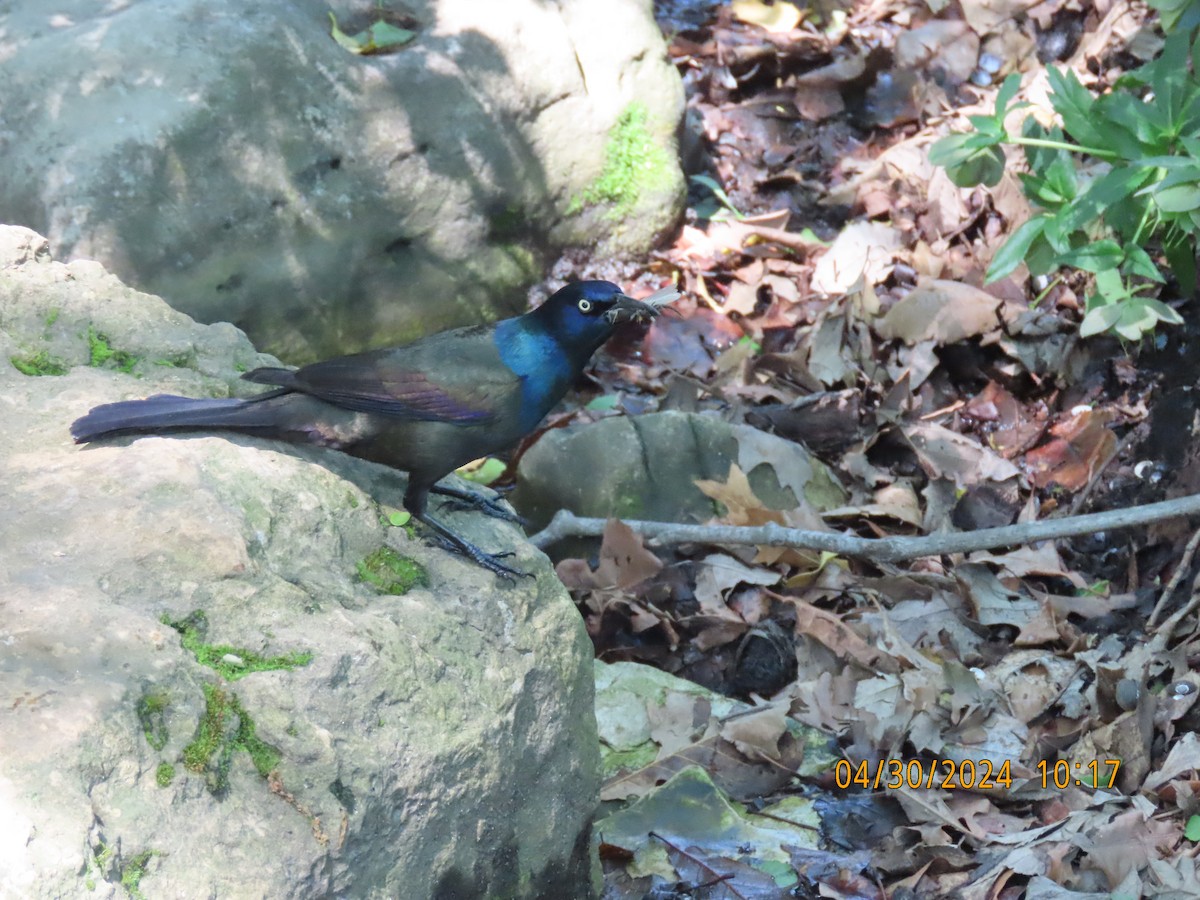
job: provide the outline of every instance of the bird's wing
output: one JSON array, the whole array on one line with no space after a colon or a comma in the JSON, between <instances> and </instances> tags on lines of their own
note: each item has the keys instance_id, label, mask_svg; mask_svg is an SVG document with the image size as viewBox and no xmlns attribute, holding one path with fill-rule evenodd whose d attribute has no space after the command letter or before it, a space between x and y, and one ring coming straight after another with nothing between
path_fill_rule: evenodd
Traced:
<instances>
[{"instance_id":1,"label":"bird's wing","mask_svg":"<svg viewBox=\"0 0 1200 900\"><path fill-rule=\"evenodd\" d=\"M343 408L361 412L381 414L404 419L440 421L462 424L481 424L493 418L505 401L520 388L520 380L500 359L492 341L490 329L461 329L429 337L404 347L352 355L305 366L294 372L281 369L260 369L246 375L249 380L284 386L316 397Z\"/></svg>"}]
</instances>

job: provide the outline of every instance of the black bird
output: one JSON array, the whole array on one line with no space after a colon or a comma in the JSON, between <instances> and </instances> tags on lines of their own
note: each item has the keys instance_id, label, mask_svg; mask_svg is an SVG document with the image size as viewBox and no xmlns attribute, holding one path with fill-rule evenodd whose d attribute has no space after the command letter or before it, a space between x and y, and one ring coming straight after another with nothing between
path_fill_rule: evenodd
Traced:
<instances>
[{"instance_id":1,"label":"black bird","mask_svg":"<svg viewBox=\"0 0 1200 900\"><path fill-rule=\"evenodd\" d=\"M197 399L165 395L98 406L72 424L71 433L79 444L118 435L220 430L329 447L410 473L403 504L413 517L431 528L444 546L505 577L523 574L500 561L505 554L489 554L427 514L428 493L447 495L496 516L512 518L500 505L479 495L435 483L469 461L503 450L534 430L578 378L596 350L625 322L650 320L679 293L663 289L642 303L623 294L617 285L603 281L582 281L565 286L534 311L499 323L448 330L402 346L336 358L297 369L259 368L242 376L248 380L278 387L249 399Z\"/></svg>"}]
</instances>

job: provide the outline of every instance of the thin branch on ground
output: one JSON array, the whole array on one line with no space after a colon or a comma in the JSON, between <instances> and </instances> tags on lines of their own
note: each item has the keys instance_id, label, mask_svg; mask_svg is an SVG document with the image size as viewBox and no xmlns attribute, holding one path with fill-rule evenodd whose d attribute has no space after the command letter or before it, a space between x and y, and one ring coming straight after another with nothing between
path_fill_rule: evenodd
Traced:
<instances>
[{"instance_id":1,"label":"thin branch on ground","mask_svg":"<svg viewBox=\"0 0 1200 900\"><path fill-rule=\"evenodd\" d=\"M966 532L882 538L862 538L854 535L789 528L773 523L761 526L700 525L634 520L622 520L637 534L660 544L699 543L787 547L828 552L875 562L896 562L944 554L972 552L1146 525L1160 521L1200 514L1200 494L1135 507ZM566 537L594 537L603 535L606 519L580 517L566 510L560 510L545 529L530 537L532 544L543 549Z\"/></svg>"},{"instance_id":2,"label":"thin branch on ground","mask_svg":"<svg viewBox=\"0 0 1200 900\"><path fill-rule=\"evenodd\" d=\"M1192 560L1200 543L1200 530L1196 530L1187 544L1181 559L1180 559L1170 580L1163 591L1146 624L1148 630L1155 626L1174 592L1191 566Z\"/></svg>"}]
</instances>

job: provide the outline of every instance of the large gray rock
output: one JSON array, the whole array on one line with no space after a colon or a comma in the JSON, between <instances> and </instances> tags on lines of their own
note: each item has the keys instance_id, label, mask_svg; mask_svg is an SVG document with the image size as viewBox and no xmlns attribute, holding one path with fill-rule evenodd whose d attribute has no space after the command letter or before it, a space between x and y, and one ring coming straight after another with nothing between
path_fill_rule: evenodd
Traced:
<instances>
[{"instance_id":1,"label":"large gray rock","mask_svg":"<svg viewBox=\"0 0 1200 900\"><path fill-rule=\"evenodd\" d=\"M682 522L706 521L721 512L714 500L695 485L697 480L727 482L733 464L742 469L755 496L770 509L791 510L803 502L821 511L843 504L847 496L834 474L802 446L746 425L730 423L712 415L668 411L631 417L614 417L547 431L521 458L518 468L518 485L511 498L533 527L543 527L561 507L583 516Z\"/></svg>"},{"instance_id":2,"label":"large gray rock","mask_svg":"<svg viewBox=\"0 0 1200 900\"><path fill-rule=\"evenodd\" d=\"M0 228L0 717L0 897L117 897L131 885L145 897L375 897L586 896L590 889L589 823L598 790L590 647L578 616L544 560L509 525L473 515L455 516L455 525L489 549L515 548L516 564L538 575L505 589L493 576L382 523L378 501L397 502L403 478L390 470L332 453L246 439L152 437L81 449L69 442L68 424L95 403L163 391L222 396L238 386L236 372L266 361L234 327L198 325L157 298L136 293L94 263L53 263L43 239L24 229ZM357 575L358 564L384 546L427 567L430 585L399 596L384 594Z\"/></svg>"},{"instance_id":3,"label":"large gray rock","mask_svg":"<svg viewBox=\"0 0 1200 900\"><path fill-rule=\"evenodd\" d=\"M682 88L651 14L651 0L515 0L497 5L468 0L409 0L418 37L398 52L374 57L353 56L329 37L329 10L349 32L373 21L374 0L131 0L113 5L84 0L14 0L0 6L6 52L0 55L0 212L49 236L59 256L98 259L118 276L204 321L228 320L245 329L259 345L296 363L350 349L396 342L517 308L523 287L540 276L543 253L573 242L597 247L600 253L645 249L682 211L683 183L675 154L675 131L683 109Z\"/></svg>"}]
</instances>

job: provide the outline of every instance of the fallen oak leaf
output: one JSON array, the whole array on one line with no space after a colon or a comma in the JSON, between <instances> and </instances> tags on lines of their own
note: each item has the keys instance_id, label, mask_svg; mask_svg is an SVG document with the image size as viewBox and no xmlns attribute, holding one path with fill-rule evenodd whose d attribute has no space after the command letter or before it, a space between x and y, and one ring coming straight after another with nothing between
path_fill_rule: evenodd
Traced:
<instances>
[{"instance_id":1,"label":"fallen oak leaf","mask_svg":"<svg viewBox=\"0 0 1200 900\"><path fill-rule=\"evenodd\" d=\"M603 534L598 565L594 570L583 559L564 559L556 565L556 574L566 587L577 589L609 589L628 590L656 574L662 569L662 561L644 546L644 541L629 526L617 519L609 519Z\"/></svg>"}]
</instances>

